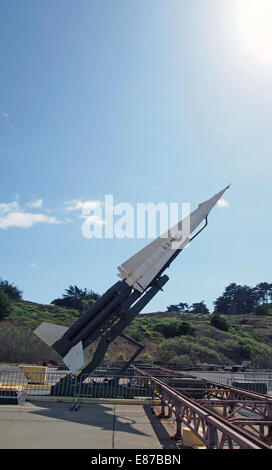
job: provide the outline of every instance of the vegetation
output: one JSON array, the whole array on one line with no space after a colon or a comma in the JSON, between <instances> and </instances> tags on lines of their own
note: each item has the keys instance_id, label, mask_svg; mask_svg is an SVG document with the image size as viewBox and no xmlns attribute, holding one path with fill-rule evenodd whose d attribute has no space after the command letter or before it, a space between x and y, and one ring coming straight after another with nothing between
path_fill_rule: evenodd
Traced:
<instances>
[{"instance_id":1,"label":"vegetation","mask_svg":"<svg viewBox=\"0 0 272 470\"><path fill-rule=\"evenodd\" d=\"M223 331L228 331L229 327L229 325L225 318L218 314L219 313L215 313L211 316L211 320L210 322L212 326Z\"/></svg>"},{"instance_id":2,"label":"vegetation","mask_svg":"<svg viewBox=\"0 0 272 470\"><path fill-rule=\"evenodd\" d=\"M21 300L22 298L22 291L12 283L11 283L6 280L2 280L4 279L0 278L0 287L4 292L10 300Z\"/></svg>"},{"instance_id":3,"label":"vegetation","mask_svg":"<svg viewBox=\"0 0 272 470\"><path fill-rule=\"evenodd\" d=\"M172 304L167 307L167 311L169 312L188 313L204 313L209 314L209 311L204 301L194 303L190 306L186 303L181 302L178 304Z\"/></svg>"},{"instance_id":4,"label":"vegetation","mask_svg":"<svg viewBox=\"0 0 272 470\"><path fill-rule=\"evenodd\" d=\"M10 301L3 288L0 287L0 320L2 320L7 316L10 314L11 305Z\"/></svg>"},{"instance_id":5,"label":"vegetation","mask_svg":"<svg viewBox=\"0 0 272 470\"><path fill-rule=\"evenodd\" d=\"M179 313L163 312L156 313L138 315L130 325L126 328L125 333L144 344L145 348L138 359L147 362L156 362L160 361L183 366L191 366L200 363L214 363L224 365L240 364L245 360L251 360L255 367L272 368L272 315L257 315L253 313L245 315L219 316L229 324L227 332L211 324L211 317L206 314L186 314L186 321ZM62 360L59 356L33 334L33 330L43 321L69 326L77 319L80 314L79 310L65 308L52 305L44 305L23 301L11 302L9 316L0 322L0 362L34 362L48 360ZM135 349L121 339L117 339L111 346L106 359L111 362L122 360L131 356Z\"/></svg>"},{"instance_id":6,"label":"vegetation","mask_svg":"<svg viewBox=\"0 0 272 470\"><path fill-rule=\"evenodd\" d=\"M57 298L50 303L52 304L63 307L75 309L81 312L85 310L94 302L100 297L97 293L93 292L92 290L82 289L75 285L74 286L70 285L65 291L61 298Z\"/></svg>"},{"instance_id":7,"label":"vegetation","mask_svg":"<svg viewBox=\"0 0 272 470\"><path fill-rule=\"evenodd\" d=\"M227 315L231 314L238 315L243 314L250 313L259 306L264 304L265 302L272 301L272 284L262 282L252 288L247 285L243 286L232 283L228 285L223 293L214 303L216 312L221 313Z\"/></svg>"},{"instance_id":8,"label":"vegetation","mask_svg":"<svg viewBox=\"0 0 272 470\"><path fill-rule=\"evenodd\" d=\"M272 310L270 284L261 282L254 288L242 287L232 283L225 290L215 303L218 308L212 315L208 315L204 307L204 302L194 303L190 306L184 303L177 304L181 310L187 308L186 316L180 314L180 310L138 315L124 332L146 346L138 359L147 362L161 362L189 367L202 363L213 363L226 366L240 364L244 361L251 361L255 367L272 368ZM60 300L60 304L54 300L49 306L21 300L22 293L17 287L7 281L3 281L11 296L9 296L1 284L0 292L0 362L35 362L47 360L62 360L57 354L33 334L33 330L43 321L69 326L79 317L86 302L94 302L99 296L93 292L70 285ZM111 346L105 361L113 362L127 359L136 350L119 337ZM18 289L18 298L14 300L11 293L13 288ZM249 312L249 304L254 299L252 310ZM95 345L90 345L90 352L95 351ZM236 307L232 308L235 301Z\"/></svg>"},{"instance_id":9,"label":"vegetation","mask_svg":"<svg viewBox=\"0 0 272 470\"><path fill-rule=\"evenodd\" d=\"M214 302L215 312L226 315L237 315L250 313L255 311L257 315L262 315L269 313L267 307L272 301L272 283L262 282L253 287L245 285L243 286L232 283L227 286L222 294ZM196 302L189 306L189 304L185 302L181 302L177 304L172 304L167 307L167 312L188 313L204 313L209 314L209 311L204 301Z\"/></svg>"}]
</instances>

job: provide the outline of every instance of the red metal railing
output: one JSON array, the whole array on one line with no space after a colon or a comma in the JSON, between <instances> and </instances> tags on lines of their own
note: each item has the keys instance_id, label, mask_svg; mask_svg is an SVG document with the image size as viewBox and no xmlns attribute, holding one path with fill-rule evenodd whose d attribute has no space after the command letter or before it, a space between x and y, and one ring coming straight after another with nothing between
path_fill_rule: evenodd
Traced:
<instances>
[{"instance_id":1,"label":"red metal railing","mask_svg":"<svg viewBox=\"0 0 272 470\"><path fill-rule=\"evenodd\" d=\"M272 409L272 399L263 395L220 384L207 381L202 381L205 385L203 389L195 388L176 389L163 382L160 378L152 376L149 372L136 368L135 373L145 378L149 377L151 385L154 389L154 393L161 398L161 411L158 417L163 418L171 417L174 413L176 424L176 433L173 437L177 439L182 438L182 424L187 425L204 444L208 448L215 448L219 449L228 448L271 449L268 443L271 439L272 421L271 417ZM189 394L202 391L204 395L202 399L192 399ZM241 416L241 409L255 415L255 419ZM222 414L215 411L214 406L222 408ZM166 406L169 410L166 416Z\"/></svg>"}]
</instances>

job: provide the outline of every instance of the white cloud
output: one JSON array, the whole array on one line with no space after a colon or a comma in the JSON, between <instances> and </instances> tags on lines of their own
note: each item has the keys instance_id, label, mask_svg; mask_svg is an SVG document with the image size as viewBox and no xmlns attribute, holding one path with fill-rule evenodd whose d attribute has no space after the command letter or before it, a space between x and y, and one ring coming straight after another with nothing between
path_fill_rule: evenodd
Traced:
<instances>
[{"instance_id":1,"label":"white cloud","mask_svg":"<svg viewBox=\"0 0 272 470\"><path fill-rule=\"evenodd\" d=\"M102 205L101 201L96 200L92 200L82 201L79 199L73 199L75 200L65 202L65 203L67 206L65 210L70 211L76 211L84 209L95 209L100 206Z\"/></svg>"},{"instance_id":2,"label":"white cloud","mask_svg":"<svg viewBox=\"0 0 272 470\"><path fill-rule=\"evenodd\" d=\"M17 201L12 201L14 202L4 203L0 203L0 214L4 214L9 212L13 210L17 210L19 209L19 205Z\"/></svg>"},{"instance_id":3,"label":"white cloud","mask_svg":"<svg viewBox=\"0 0 272 470\"><path fill-rule=\"evenodd\" d=\"M73 199L73 200L65 202L66 208L65 210L70 212L75 211L79 211L82 213L78 216L84 220L83 224L88 226L93 225L99 226L105 224L105 221L103 220L102 211L103 203L98 200L89 200L83 201L79 199Z\"/></svg>"},{"instance_id":4,"label":"white cloud","mask_svg":"<svg viewBox=\"0 0 272 470\"><path fill-rule=\"evenodd\" d=\"M37 223L55 224L59 224L62 222L55 217L51 217L43 214L36 214L20 211L22 212L10 212L4 215L5 216L0 216L0 229L7 229L11 227L15 227L26 228L30 227Z\"/></svg>"},{"instance_id":5,"label":"white cloud","mask_svg":"<svg viewBox=\"0 0 272 470\"><path fill-rule=\"evenodd\" d=\"M38 208L42 207L43 203L43 199L41 198L39 199L35 199L34 201L27 203L27 206L33 208Z\"/></svg>"},{"instance_id":6,"label":"white cloud","mask_svg":"<svg viewBox=\"0 0 272 470\"><path fill-rule=\"evenodd\" d=\"M20 208L18 201L14 201L6 203L0 203L0 229L7 229L11 227L16 227L27 228L32 226L37 223L56 224L62 223L55 217L53 217L39 213L32 213L24 210ZM34 200L31 207L37 208L42 205L42 199Z\"/></svg>"},{"instance_id":7,"label":"white cloud","mask_svg":"<svg viewBox=\"0 0 272 470\"><path fill-rule=\"evenodd\" d=\"M31 262L33 263L29 263L29 267L32 268L33 268L37 267L37 263L35 262Z\"/></svg>"},{"instance_id":8,"label":"white cloud","mask_svg":"<svg viewBox=\"0 0 272 470\"><path fill-rule=\"evenodd\" d=\"M217 203L218 207L230 207L228 202L224 199L220 199Z\"/></svg>"}]
</instances>

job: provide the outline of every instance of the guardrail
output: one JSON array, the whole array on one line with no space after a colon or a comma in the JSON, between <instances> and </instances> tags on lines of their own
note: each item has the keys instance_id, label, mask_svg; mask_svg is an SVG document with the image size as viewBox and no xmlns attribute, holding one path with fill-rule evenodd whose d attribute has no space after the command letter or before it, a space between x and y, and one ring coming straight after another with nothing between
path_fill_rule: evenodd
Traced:
<instances>
[{"instance_id":1,"label":"guardrail","mask_svg":"<svg viewBox=\"0 0 272 470\"><path fill-rule=\"evenodd\" d=\"M49 400L53 398L65 398L69 400L78 402L82 399L101 399L110 398L138 400L154 400L154 393L151 379L146 378L143 383L139 386L138 378L134 376L134 372L132 369L126 374L116 376L114 370L99 369L95 371L95 374L85 374L78 377L69 373L68 371L59 371L55 369L34 370L29 367L25 367L15 370L8 369L0 371L0 401L4 402L13 398L15 402L18 395L24 396L26 400Z\"/></svg>"}]
</instances>

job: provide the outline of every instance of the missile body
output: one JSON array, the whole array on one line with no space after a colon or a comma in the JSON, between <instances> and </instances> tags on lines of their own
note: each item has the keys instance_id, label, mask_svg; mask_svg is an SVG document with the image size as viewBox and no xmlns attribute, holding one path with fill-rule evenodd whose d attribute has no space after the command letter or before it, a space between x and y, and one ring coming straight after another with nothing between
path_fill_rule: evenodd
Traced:
<instances>
[{"instance_id":1,"label":"missile body","mask_svg":"<svg viewBox=\"0 0 272 470\"><path fill-rule=\"evenodd\" d=\"M119 276L123 280L116 283L76 320L70 328L63 327L44 322L33 332L61 355L71 372L76 373L84 364L83 350L93 341L101 336L121 318L128 314L133 305L143 294L149 288L156 285L161 275L179 253L191 240L190 236L203 221L207 220L208 215L229 186L228 186L208 200L198 205L198 208L169 230L163 234L118 267Z\"/></svg>"},{"instance_id":2,"label":"missile body","mask_svg":"<svg viewBox=\"0 0 272 470\"><path fill-rule=\"evenodd\" d=\"M178 250L181 251L190 241L189 235L193 233L196 229L207 217L211 210L220 199L229 186L228 186L208 200L199 204L198 208L169 230L153 241L132 257L118 267L120 277L129 285L138 291L143 292L162 269L173 256L174 252Z\"/></svg>"}]
</instances>

